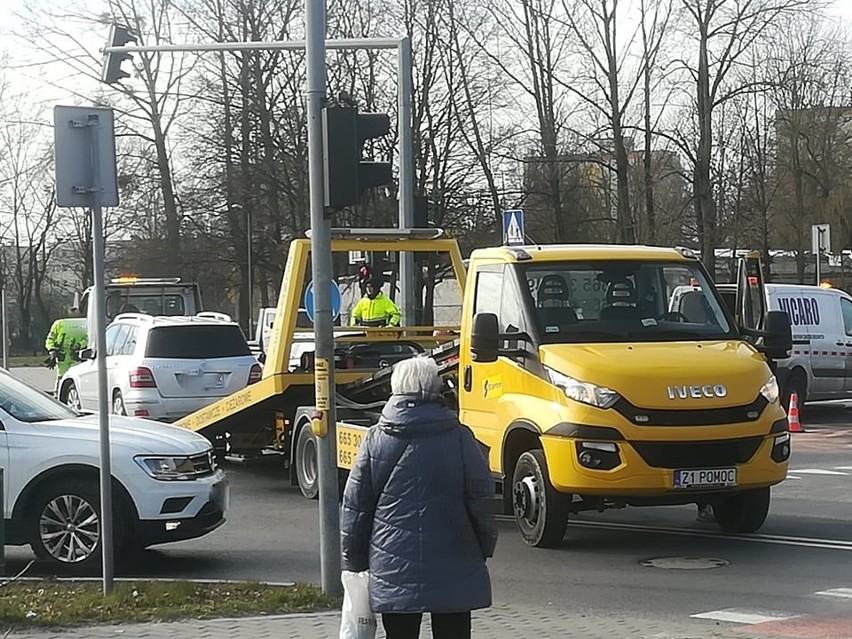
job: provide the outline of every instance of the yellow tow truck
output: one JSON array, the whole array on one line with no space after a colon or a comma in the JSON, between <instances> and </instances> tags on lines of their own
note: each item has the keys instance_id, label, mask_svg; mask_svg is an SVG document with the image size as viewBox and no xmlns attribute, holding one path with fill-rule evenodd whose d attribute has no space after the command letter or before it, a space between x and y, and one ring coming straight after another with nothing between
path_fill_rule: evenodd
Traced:
<instances>
[{"instance_id":1,"label":"yellow tow truck","mask_svg":"<svg viewBox=\"0 0 852 639\"><path fill-rule=\"evenodd\" d=\"M347 230L333 232L333 251L416 251L442 263L460 305L457 324L403 327L390 335L386 329L337 329L336 349L373 344L413 345L436 358L460 417L484 446L506 513L513 513L524 542L545 548L562 542L571 513L632 506L712 503L719 527L728 532L754 532L766 521L771 487L785 479L791 442L771 362L786 356L793 344L787 313L766 310L760 256L751 254L740 262L735 314L727 308L699 259L689 249L610 245L579 245L500 247L473 251L466 271L456 242L432 230L410 235ZM316 495L316 445L310 426L314 390L309 351L301 355L306 364L290 371L287 365L311 247L305 239L292 244L277 309L272 342L262 381L179 422L237 453L272 447L285 455L293 479L308 498ZM393 365L348 367L336 356L338 401L337 444L338 466L349 469L367 429L375 424L388 394ZM702 294L676 297L675 290L688 285Z\"/></svg>"},{"instance_id":2,"label":"yellow tow truck","mask_svg":"<svg viewBox=\"0 0 852 639\"><path fill-rule=\"evenodd\" d=\"M565 245L488 248L472 252L464 291L458 359L448 372L450 386L457 391L460 421L470 427L485 448L507 513L513 513L524 542L534 547L560 545L571 513L629 506L713 504L718 525L727 532L746 533L760 529L769 511L770 487L786 479L791 438L773 370L773 360L785 357L793 345L788 315L766 309L761 264L757 253L741 260L734 315L727 308L698 257L689 249L610 245ZM338 419L338 462L345 468L357 452L358 436L379 417L365 412L355 424ZM676 289L689 285L702 294L674 299Z\"/></svg>"},{"instance_id":3,"label":"yellow tow truck","mask_svg":"<svg viewBox=\"0 0 852 639\"><path fill-rule=\"evenodd\" d=\"M282 457L291 479L306 497L316 497L318 489L317 446L309 425L315 399L313 343L312 330L300 325L299 315L310 278L310 239L300 238L291 242L280 291L268 351L265 358L262 378L259 382L181 419L175 425L201 433L211 440L217 453L251 459L270 452ZM444 236L440 229L413 229L404 231L379 229L333 229L332 250L337 264L345 262L348 252L379 254L387 262L405 252L413 253L418 265L443 274L455 300L455 312L449 314L453 322L437 326L405 326L398 329L335 326L335 375L339 417L357 421L362 411L376 407L386 394L383 381L375 382L373 374L388 369L395 361L428 351L440 361L452 359L454 341L460 329L458 322L465 268L457 242ZM384 289L390 294L391 281Z\"/></svg>"}]
</instances>

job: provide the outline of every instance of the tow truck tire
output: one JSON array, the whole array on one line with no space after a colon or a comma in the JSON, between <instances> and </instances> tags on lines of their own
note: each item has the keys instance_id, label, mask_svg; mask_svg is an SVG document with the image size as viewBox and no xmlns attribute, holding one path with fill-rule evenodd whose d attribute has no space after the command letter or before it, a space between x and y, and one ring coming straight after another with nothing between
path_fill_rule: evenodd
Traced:
<instances>
[{"instance_id":1,"label":"tow truck tire","mask_svg":"<svg viewBox=\"0 0 852 639\"><path fill-rule=\"evenodd\" d=\"M318 448L316 439L311 431L310 425L306 423L300 430L297 441L295 454L296 460L296 475L299 488L304 497L311 499L317 499L319 486L318 473Z\"/></svg>"},{"instance_id":2,"label":"tow truck tire","mask_svg":"<svg viewBox=\"0 0 852 639\"><path fill-rule=\"evenodd\" d=\"M546 548L558 547L563 541L567 526L569 515L570 496L556 491L551 484L544 454L542 450L529 450L520 455L514 469L512 484L512 503L515 520L524 541L528 546Z\"/></svg>"},{"instance_id":3,"label":"tow truck tire","mask_svg":"<svg viewBox=\"0 0 852 639\"><path fill-rule=\"evenodd\" d=\"M761 528L767 518L770 502L770 487L745 491L738 493L718 502L713 505L714 512L718 526L724 531L730 533L752 533Z\"/></svg>"}]
</instances>

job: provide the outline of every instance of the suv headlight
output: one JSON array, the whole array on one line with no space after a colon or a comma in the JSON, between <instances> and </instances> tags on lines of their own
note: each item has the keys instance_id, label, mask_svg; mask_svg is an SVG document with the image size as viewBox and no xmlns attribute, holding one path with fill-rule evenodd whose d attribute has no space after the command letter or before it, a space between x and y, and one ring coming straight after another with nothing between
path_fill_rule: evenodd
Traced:
<instances>
[{"instance_id":1,"label":"suv headlight","mask_svg":"<svg viewBox=\"0 0 852 639\"><path fill-rule=\"evenodd\" d=\"M776 402L779 397L779 388L776 377L773 374L768 381L760 388L760 393L770 404Z\"/></svg>"},{"instance_id":2,"label":"suv headlight","mask_svg":"<svg viewBox=\"0 0 852 639\"><path fill-rule=\"evenodd\" d=\"M190 481L202 476L209 475L214 472L216 465L211 451L199 454L187 455L164 455L138 456L134 459L144 471L154 479L166 481Z\"/></svg>"},{"instance_id":3,"label":"suv headlight","mask_svg":"<svg viewBox=\"0 0 852 639\"><path fill-rule=\"evenodd\" d=\"M620 397L617 392L611 389L580 381L547 367L544 367L550 379L551 383L563 390L568 398L600 408L608 408L615 404Z\"/></svg>"}]
</instances>

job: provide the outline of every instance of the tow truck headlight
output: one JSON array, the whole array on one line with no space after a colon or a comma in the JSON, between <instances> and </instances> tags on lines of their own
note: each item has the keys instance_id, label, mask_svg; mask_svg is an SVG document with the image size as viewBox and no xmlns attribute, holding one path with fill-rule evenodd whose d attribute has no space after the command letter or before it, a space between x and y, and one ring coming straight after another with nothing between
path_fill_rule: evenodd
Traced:
<instances>
[{"instance_id":1,"label":"tow truck headlight","mask_svg":"<svg viewBox=\"0 0 852 639\"><path fill-rule=\"evenodd\" d=\"M617 392L611 389L578 380L547 367L544 367L552 383L563 390L568 398L600 408L608 408L615 404L620 397Z\"/></svg>"},{"instance_id":2,"label":"tow truck headlight","mask_svg":"<svg viewBox=\"0 0 852 639\"><path fill-rule=\"evenodd\" d=\"M214 470L215 462L212 461L212 455L205 455L147 456L138 456L134 459L145 472L155 479L165 481L191 481L204 474L208 474Z\"/></svg>"},{"instance_id":3,"label":"tow truck headlight","mask_svg":"<svg viewBox=\"0 0 852 639\"><path fill-rule=\"evenodd\" d=\"M779 388L776 377L773 374L768 381L760 388L760 393L770 404L776 402L779 397Z\"/></svg>"}]
</instances>

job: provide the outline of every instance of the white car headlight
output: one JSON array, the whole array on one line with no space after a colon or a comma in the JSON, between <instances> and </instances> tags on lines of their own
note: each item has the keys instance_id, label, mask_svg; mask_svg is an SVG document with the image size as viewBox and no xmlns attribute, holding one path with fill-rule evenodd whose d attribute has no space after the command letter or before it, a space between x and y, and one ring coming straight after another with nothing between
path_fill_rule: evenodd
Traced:
<instances>
[{"instance_id":1,"label":"white car headlight","mask_svg":"<svg viewBox=\"0 0 852 639\"><path fill-rule=\"evenodd\" d=\"M568 398L600 408L608 408L615 404L620 397L617 392L611 389L580 381L547 367L544 367L552 383L563 390Z\"/></svg>"},{"instance_id":2,"label":"white car headlight","mask_svg":"<svg viewBox=\"0 0 852 639\"><path fill-rule=\"evenodd\" d=\"M153 456L136 456L135 460L143 470L154 479L166 481L188 481L193 480L200 476L209 475L215 470L215 461L211 452L192 455L179 455L169 456L165 455Z\"/></svg>"},{"instance_id":3,"label":"white car headlight","mask_svg":"<svg viewBox=\"0 0 852 639\"><path fill-rule=\"evenodd\" d=\"M770 404L776 402L779 397L779 388L776 377L773 374L768 381L760 388L760 393Z\"/></svg>"}]
</instances>

